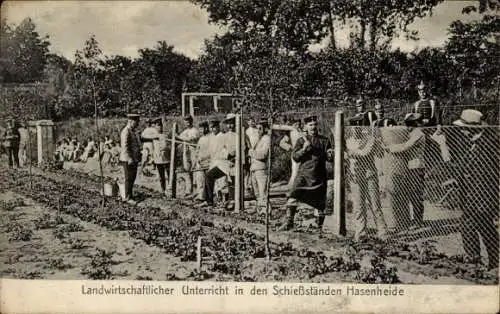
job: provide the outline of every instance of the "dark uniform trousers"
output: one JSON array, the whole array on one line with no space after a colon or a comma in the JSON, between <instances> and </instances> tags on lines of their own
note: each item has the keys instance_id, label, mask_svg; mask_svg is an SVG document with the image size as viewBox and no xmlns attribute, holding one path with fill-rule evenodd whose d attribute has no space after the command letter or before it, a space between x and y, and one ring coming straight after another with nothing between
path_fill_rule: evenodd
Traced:
<instances>
[{"instance_id":1,"label":"dark uniform trousers","mask_svg":"<svg viewBox=\"0 0 500 314\"><path fill-rule=\"evenodd\" d=\"M14 164L16 166L14 167L19 167L19 155L18 157L19 151L19 145L13 144L9 147L6 147L7 151L8 159L8 163L9 167L13 167Z\"/></svg>"},{"instance_id":2,"label":"dark uniform trousers","mask_svg":"<svg viewBox=\"0 0 500 314\"><path fill-rule=\"evenodd\" d=\"M133 163L129 164L126 162L121 161L124 169L125 183L125 198L127 199L132 197L133 195L133 188L137 175L138 165L140 164L136 163Z\"/></svg>"}]
</instances>

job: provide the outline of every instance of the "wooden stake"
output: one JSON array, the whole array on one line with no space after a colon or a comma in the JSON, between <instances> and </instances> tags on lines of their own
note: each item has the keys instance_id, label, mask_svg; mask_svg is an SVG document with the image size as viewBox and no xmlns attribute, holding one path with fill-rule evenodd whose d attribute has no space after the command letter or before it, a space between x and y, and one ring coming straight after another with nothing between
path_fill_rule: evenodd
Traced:
<instances>
[{"instance_id":1,"label":"wooden stake","mask_svg":"<svg viewBox=\"0 0 500 314\"><path fill-rule=\"evenodd\" d=\"M171 142L170 164L169 175L169 184L171 192L171 198L176 198L176 182L175 167L175 163L176 157L175 159L176 149L176 141L177 123L175 122L174 121L172 129Z\"/></svg>"},{"instance_id":2,"label":"wooden stake","mask_svg":"<svg viewBox=\"0 0 500 314\"><path fill-rule=\"evenodd\" d=\"M101 158L100 141L100 135L98 123L98 111L97 100L95 94L94 78L93 77L92 86L92 93L94 102L95 112L95 123L96 127L97 139L99 141L97 147L98 152L99 170L100 181L102 197L101 208L103 208L105 203L104 181L102 162Z\"/></svg>"},{"instance_id":3,"label":"wooden stake","mask_svg":"<svg viewBox=\"0 0 500 314\"><path fill-rule=\"evenodd\" d=\"M335 142L334 157L334 209L336 224L336 230L338 235L345 236L346 234L345 208L345 204L344 175L344 153L345 149L344 145L345 141L344 136L344 113L340 110L336 112L335 123L335 131L334 138Z\"/></svg>"},{"instance_id":4,"label":"wooden stake","mask_svg":"<svg viewBox=\"0 0 500 314\"><path fill-rule=\"evenodd\" d=\"M32 189L32 148L30 126L28 122L27 121L26 125L28 136L28 146L29 156L27 153L27 158L29 157L29 171L30 185L30 189Z\"/></svg>"},{"instance_id":5,"label":"wooden stake","mask_svg":"<svg viewBox=\"0 0 500 314\"><path fill-rule=\"evenodd\" d=\"M235 207L234 212L239 213L243 208L243 196L244 196L242 180L243 179L242 170L242 162L243 164L242 155L242 121L242 117L239 112L236 116L236 123L237 143L236 147L235 174Z\"/></svg>"},{"instance_id":6,"label":"wooden stake","mask_svg":"<svg viewBox=\"0 0 500 314\"><path fill-rule=\"evenodd\" d=\"M270 242L269 237L269 229L270 203L270 184L271 180L272 148L272 130L270 127L269 135L271 138L271 145L269 146L268 159L267 179L266 188L266 201L265 222L265 226L266 230L265 237L265 250L266 256L268 261L271 260L271 253L269 243ZM272 126L273 122L273 118L271 117L270 125Z\"/></svg>"},{"instance_id":7,"label":"wooden stake","mask_svg":"<svg viewBox=\"0 0 500 314\"><path fill-rule=\"evenodd\" d=\"M200 237L198 237L197 242L197 268L199 273L201 270L202 264L201 247L202 238Z\"/></svg>"}]
</instances>

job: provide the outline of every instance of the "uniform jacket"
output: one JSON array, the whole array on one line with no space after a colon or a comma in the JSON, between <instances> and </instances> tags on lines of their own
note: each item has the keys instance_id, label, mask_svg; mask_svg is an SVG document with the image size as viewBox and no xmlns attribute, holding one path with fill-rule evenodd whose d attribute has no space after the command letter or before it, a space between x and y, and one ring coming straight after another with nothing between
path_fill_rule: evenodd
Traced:
<instances>
[{"instance_id":1,"label":"uniform jacket","mask_svg":"<svg viewBox=\"0 0 500 314\"><path fill-rule=\"evenodd\" d=\"M126 162L139 163L141 160L141 142L139 136L127 125L121 132L121 137L120 135L121 143L121 148L120 161Z\"/></svg>"}]
</instances>

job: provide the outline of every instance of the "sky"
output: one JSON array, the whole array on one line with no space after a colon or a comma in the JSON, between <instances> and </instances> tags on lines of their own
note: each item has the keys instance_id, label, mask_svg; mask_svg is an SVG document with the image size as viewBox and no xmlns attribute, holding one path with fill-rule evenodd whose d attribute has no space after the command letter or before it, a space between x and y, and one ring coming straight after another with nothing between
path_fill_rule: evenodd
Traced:
<instances>
[{"instance_id":1,"label":"sky","mask_svg":"<svg viewBox=\"0 0 500 314\"><path fill-rule=\"evenodd\" d=\"M122 55L132 57L138 56L137 50L141 48L154 47L157 41L164 40L178 51L192 58L196 58L203 52L204 40L209 39L215 35L224 33L223 29L208 23L208 13L188 1L18 1L3 1L1 13L11 23L17 24L27 17L31 17L41 35L50 35L51 51L73 60L76 49L82 49L86 40L94 33L105 55ZM465 16L461 14L462 8L475 2L459 0L455 1L448 0L436 7L432 15L414 22L410 28L419 30L421 38L418 42L395 39L392 45L407 52L429 46L441 46L447 38L447 28L452 21L459 19L464 20L477 19L477 15ZM348 44L348 29L337 31L336 38L340 46ZM323 44L312 46L312 50L319 50Z\"/></svg>"}]
</instances>

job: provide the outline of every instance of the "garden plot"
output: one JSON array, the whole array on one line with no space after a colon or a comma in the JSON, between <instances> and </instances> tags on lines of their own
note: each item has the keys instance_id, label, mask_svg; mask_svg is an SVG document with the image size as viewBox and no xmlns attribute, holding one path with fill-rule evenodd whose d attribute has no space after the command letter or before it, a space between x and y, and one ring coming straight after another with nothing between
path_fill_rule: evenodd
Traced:
<instances>
[{"instance_id":1,"label":"garden plot","mask_svg":"<svg viewBox=\"0 0 500 314\"><path fill-rule=\"evenodd\" d=\"M150 280L166 280L173 277L186 278L195 270L195 262L181 262L176 258L169 256L157 247L146 244L142 241L130 237L126 231L112 231L45 207L28 198L8 192L0 195L0 199L2 203L1 214L3 218L0 222L0 271L3 278L36 279L109 279Z\"/></svg>"}]
</instances>

